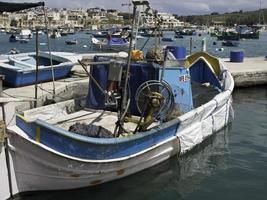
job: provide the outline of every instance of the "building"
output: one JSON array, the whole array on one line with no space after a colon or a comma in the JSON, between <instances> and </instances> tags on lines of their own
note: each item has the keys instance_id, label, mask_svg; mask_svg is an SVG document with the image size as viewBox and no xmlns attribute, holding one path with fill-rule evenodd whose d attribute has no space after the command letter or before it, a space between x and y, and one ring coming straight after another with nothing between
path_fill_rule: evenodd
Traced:
<instances>
[{"instance_id":1,"label":"building","mask_svg":"<svg viewBox=\"0 0 267 200\"><path fill-rule=\"evenodd\" d=\"M160 25L162 29L167 29L165 30L172 29L173 29L184 26L184 22L182 22L175 18L172 14L166 13L157 13L157 17L159 21L160 19ZM155 15L144 13L146 12L141 12L140 14L141 22L141 26L149 28L155 27L156 25L156 20Z\"/></svg>"}]
</instances>

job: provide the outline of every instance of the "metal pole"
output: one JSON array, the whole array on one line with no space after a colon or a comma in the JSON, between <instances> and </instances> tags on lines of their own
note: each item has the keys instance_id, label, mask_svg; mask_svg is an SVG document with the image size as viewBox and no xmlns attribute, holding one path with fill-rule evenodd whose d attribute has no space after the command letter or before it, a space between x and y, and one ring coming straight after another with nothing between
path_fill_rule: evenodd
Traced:
<instances>
[{"instance_id":1,"label":"metal pole","mask_svg":"<svg viewBox=\"0 0 267 200\"><path fill-rule=\"evenodd\" d=\"M54 69L53 64L51 51L50 40L48 33L49 33L48 30L47 14L46 11L45 7L43 5L43 9L45 21L45 25L47 33L47 37L48 47L50 62L52 74L53 88L53 95L55 95L55 84ZM53 97L54 99L54 96Z\"/></svg>"},{"instance_id":2,"label":"metal pole","mask_svg":"<svg viewBox=\"0 0 267 200\"><path fill-rule=\"evenodd\" d=\"M193 40L191 36L190 39L190 49L189 47L190 51L190 56L192 53Z\"/></svg>"},{"instance_id":3,"label":"metal pole","mask_svg":"<svg viewBox=\"0 0 267 200\"><path fill-rule=\"evenodd\" d=\"M121 114L124 113L125 107L126 109L127 99L127 88L129 76L131 60L131 54L134 34L134 30L135 19L137 7L138 6L134 5L133 12L132 29L131 31L130 44L128 52L127 66L124 85L122 96L122 100L120 112ZM121 116L119 119L119 125L123 125L123 120L125 119L121 119ZM120 126L119 128L121 128ZM120 130L119 131L120 133Z\"/></svg>"},{"instance_id":4,"label":"metal pole","mask_svg":"<svg viewBox=\"0 0 267 200\"><path fill-rule=\"evenodd\" d=\"M9 155L8 139L9 138L5 137L4 142L5 154L7 169L8 174L8 178L9 190L11 199L13 199L12 181L11 174L10 160ZM2 114L4 125L4 134L6 134L6 117L5 112L4 105L5 104L1 103Z\"/></svg>"},{"instance_id":5,"label":"metal pole","mask_svg":"<svg viewBox=\"0 0 267 200\"><path fill-rule=\"evenodd\" d=\"M36 30L36 65L35 80L35 100L34 105L35 109L37 106L37 102L38 96L37 91L38 93L38 75L39 59L39 40L38 31L39 31L37 27Z\"/></svg>"},{"instance_id":6,"label":"metal pole","mask_svg":"<svg viewBox=\"0 0 267 200\"><path fill-rule=\"evenodd\" d=\"M205 52L206 52L206 38L203 38L202 41L202 51Z\"/></svg>"}]
</instances>

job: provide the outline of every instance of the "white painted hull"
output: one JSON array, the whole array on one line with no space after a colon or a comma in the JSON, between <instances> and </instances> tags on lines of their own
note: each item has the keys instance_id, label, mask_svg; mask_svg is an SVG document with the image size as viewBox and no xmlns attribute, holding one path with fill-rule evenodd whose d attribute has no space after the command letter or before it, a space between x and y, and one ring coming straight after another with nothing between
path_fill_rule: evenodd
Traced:
<instances>
[{"instance_id":1,"label":"white painted hull","mask_svg":"<svg viewBox=\"0 0 267 200\"><path fill-rule=\"evenodd\" d=\"M118 179L140 171L155 165L168 159L173 155L178 154L180 149L179 140L177 137L173 137L162 143L152 147L144 152L131 156L113 160L103 160L99 161L95 160L86 160L78 159L61 154L58 153L46 147L28 139L24 134L12 134L11 132L10 145L11 155L13 160L16 177L17 187L19 192L42 190L60 190L87 187Z\"/></svg>"}]
</instances>

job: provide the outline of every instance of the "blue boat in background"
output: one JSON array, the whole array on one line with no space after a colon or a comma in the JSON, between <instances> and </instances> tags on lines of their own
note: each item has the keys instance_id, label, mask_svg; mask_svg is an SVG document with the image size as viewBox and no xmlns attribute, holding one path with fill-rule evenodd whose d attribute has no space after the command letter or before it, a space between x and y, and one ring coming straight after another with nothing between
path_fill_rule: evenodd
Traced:
<instances>
[{"instance_id":1,"label":"blue boat in background","mask_svg":"<svg viewBox=\"0 0 267 200\"><path fill-rule=\"evenodd\" d=\"M9 38L9 42L17 42L17 39L15 35L13 33Z\"/></svg>"},{"instance_id":2,"label":"blue boat in background","mask_svg":"<svg viewBox=\"0 0 267 200\"><path fill-rule=\"evenodd\" d=\"M32 84L36 82L36 56L34 52L30 53L26 53L13 55L8 55L4 56L2 60L0 60L0 73L5 76L4 84L9 86L16 87L24 86ZM66 77L70 72L74 64L69 60L60 56L52 55L52 61L54 73L54 79L58 79ZM52 75L52 71L50 58L48 53L40 52L39 57L38 83L49 81L53 79Z\"/></svg>"}]
</instances>

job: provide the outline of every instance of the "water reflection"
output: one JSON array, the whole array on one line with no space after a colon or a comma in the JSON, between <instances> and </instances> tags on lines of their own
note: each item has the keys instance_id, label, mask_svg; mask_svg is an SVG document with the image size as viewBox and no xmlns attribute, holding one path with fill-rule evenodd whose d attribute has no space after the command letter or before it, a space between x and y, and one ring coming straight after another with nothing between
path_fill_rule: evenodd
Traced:
<instances>
[{"instance_id":1,"label":"water reflection","mask_svg":"<svg viewBox=\"0 0 267 200\"><path fill-rule=\"evenodd\" d=\"M228 133L231 126L219 132L210 138L187 154L179 158L178 157L174 157L163 163L144 171L120 180L112 182L92 188L88 188L65 191L39 192L35 193L29 193L20 197L16 196L16 200L48 200L57 199L72 200L99 199L103 200L108 199L117 199L115 200L130 199L181 199L198 188L203 180L207 177L215 173L219 170L228 168L227 167L226 159L229 154L228 143Z\"/></svg>"}]
</instances>

